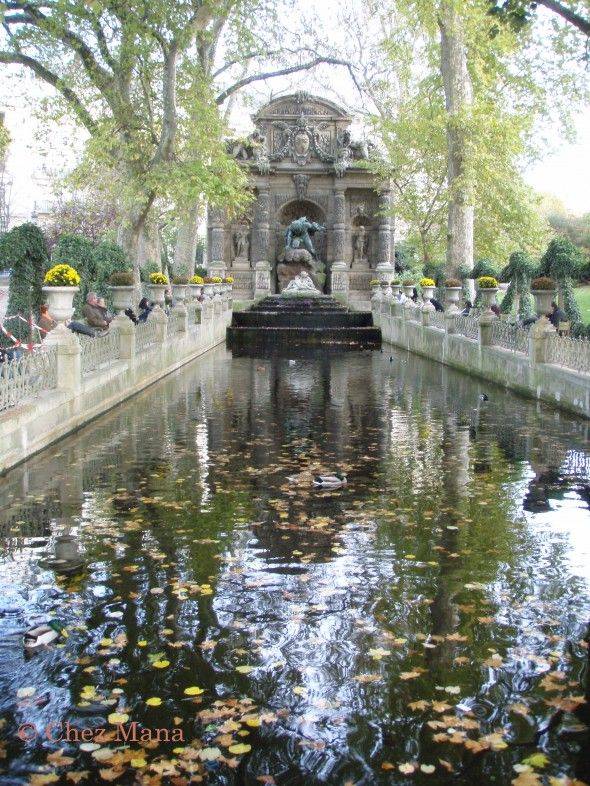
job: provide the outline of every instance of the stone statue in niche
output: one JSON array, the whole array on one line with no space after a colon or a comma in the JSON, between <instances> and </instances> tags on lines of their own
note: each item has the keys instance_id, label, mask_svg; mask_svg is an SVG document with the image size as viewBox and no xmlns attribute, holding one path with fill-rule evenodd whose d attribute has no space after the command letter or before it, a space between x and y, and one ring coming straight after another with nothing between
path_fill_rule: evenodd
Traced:
<instances>
[{"instance_id":1,"label":"stone statue in niche","mask_svg":"<svg viewBox=\"0 0 590 786\"><path fill-rule=\"evenodd\" d=\"M324 229L322 225L308 220L307 217L303 216L291 222L288 227L285 234L285 246L278 258L277 271L279 291L283 291L295 277L303 273L310 277L315 287L317 287L314 262L318 258L311 238L315 233Z\"/></svg>"},{"instance_id":2,"label":"stone statue in niche","mask_svg":"<svg viewBox=\"0 0 590 786\"><path fill-rule=\"evenodd\" d=\"M305 249L309 252L313 259L317 259L317 255L312 240L313 235L319 231L324 230L323 226L315 222L310 221L304 216L291 222L286 231L285 240L285 249Z\"/></svg>"},{"instance_id":3,"label":"stone statue in niche","mask_svg":"<svg viewBox=\"0 0 590 786\"><path fill-rule=\"evenodd\" d=\"M361 224L355 232L353 243L353 260L352 258L353 265L366 265L368 262L367 252L368 248L368 236L366 228Z\"/></svg>"},{"instance_id":4,"label":"stone statue in niche","mask_svg":"<svg viewBox=\"0 0 590 786\"><path fill-rule=\"evenodd\" d=\"M241 225L233 232L233 262L240 262L245 263L249 261L250 242L249 239L249 228L245 225Z\"/></svg>"}]
</instances>

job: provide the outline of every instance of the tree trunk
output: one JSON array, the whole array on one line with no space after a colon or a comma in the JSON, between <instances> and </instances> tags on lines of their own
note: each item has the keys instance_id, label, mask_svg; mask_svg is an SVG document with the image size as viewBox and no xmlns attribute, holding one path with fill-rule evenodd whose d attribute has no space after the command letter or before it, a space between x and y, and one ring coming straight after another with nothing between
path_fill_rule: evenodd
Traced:
<instances>
[{"instance_id":1,"label":"tree trunk","mask_svg":"<svg viewBox=\"0 0 590 786\"><path fill-rule=\"evenodd\" d=\"M128 210L123 216L118 232L117 241L126 253L133 266L134 284L138 291L140 287L140 280L141 246L140 241L145 228L146 220L153 201L153 197L147 197L143 204L136 205Z\"/></svg>"},{"instance_id":2,"label":"tree trunk","mask_svg":"<svg viewBox=\"0 0 590 786\"><path fill-rule=\"evenodd\" d=\"M174 269L177 271L185 269L189 276L194 275L196 254L198 238L198 225L200 209L200 203L197 203L191 211L179 223L177 236L174 253Z\"/></svg>"},{"instance_id":3,"label":"tree trunk","mask_svg":"<svg viewBox=\"0 0 590 786\"><path fill-rule=\"evenodd\" d=\"M458 277L460 268L472 269L473 264L473 230L474 214L469 185L465 180L468 133L465 128L465 117L473 101L472 83L467 67L467 54L460 14L457 9L457 0L442 0L439 11L439 25L441 37L441 73L444 87L447 116L447 176L449 187L447 258L447 271L450 277Z\"/></svg>"}]
</instances>

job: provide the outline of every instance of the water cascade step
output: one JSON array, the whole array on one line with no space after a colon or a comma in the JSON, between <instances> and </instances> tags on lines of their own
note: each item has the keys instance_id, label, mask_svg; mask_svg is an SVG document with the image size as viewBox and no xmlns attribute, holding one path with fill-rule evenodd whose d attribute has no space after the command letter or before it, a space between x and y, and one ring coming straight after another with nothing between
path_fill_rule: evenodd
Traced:
<instances>
[{"instance_id":1,"label":"water cascade step","mask_svg":"<svg viewBox=\"0 0 590 786\"><path fill-rule=\"evenodd\" d=\"M245 311L234 313L227 331L228 344L232 350L239 352L253 348L266 349L274 347L331 345L346 349L378 349L381 345L381 330L373 325L372 313L352 311L331 296L287 297L274 295L266 297Z\"/></svg>"}]
</instances>

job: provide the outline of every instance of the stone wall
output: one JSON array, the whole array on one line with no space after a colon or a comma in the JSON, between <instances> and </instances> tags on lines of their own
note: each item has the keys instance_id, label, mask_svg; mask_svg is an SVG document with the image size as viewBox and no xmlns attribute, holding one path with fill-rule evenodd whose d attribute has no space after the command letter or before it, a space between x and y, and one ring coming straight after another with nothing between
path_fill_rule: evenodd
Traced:
<instances>
[{"instance_id":1,"label":"stone wall","mask_svg":"<svg viewBox=\"0 0 590 786\"><path fill-rule=\"evenodd\" d=\"M590 373L547 362L547 343L557 338L554 332L532 329L527 336L521 331L513 330L513 348L493 344L491 321L475 319L462 330L473 335L472 330L464 329L475 326L477 338L457 333L457 324L462 324L451 314L443 314L384 301L372 301L375 324L381 327L384 341L431 359L506 387L538 400L542 400L590 419ZM585 361L580 367L587 368ZM510 340L503 340L507 346ZM523 335L526 340L523 347Z\"/></svg>"},{"instance_id":2,"label":"stone wall","mask_svg":"<svg viewBox=\"0 0 590 786\"><path fill-rule=\"evenodd\" d=\"M203 303L200 323L196 314L182 306L167 318L162 310L154 310L145 324L136 327L125 317L116 317L108 336L109 348L113 349L113 357L105 362L100 355L100 338L81 341L65 327L59 326L48 337L56 364L48 390L44 390L0 412L0 473L5 471L81 426L225 340L226 329L231 319L231 301L227 298L222 301L211 301ZM6 366L0 373L8 373Z\"/></svg>"}]
</instances>

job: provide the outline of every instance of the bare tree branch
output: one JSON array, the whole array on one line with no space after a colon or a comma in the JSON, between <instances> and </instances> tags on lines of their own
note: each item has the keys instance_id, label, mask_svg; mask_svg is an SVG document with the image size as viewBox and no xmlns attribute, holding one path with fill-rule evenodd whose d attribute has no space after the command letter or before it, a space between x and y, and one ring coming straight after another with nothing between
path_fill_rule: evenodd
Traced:
<instances>
[{"instance_id":1,"label":"bare tree branch","mask_svg":"<svg viewBox=\"0 0 590 786\"><path fill-rule=\"evenodd\" d=\"M58 90L66 100L80 121L87 129L92 134L96 129L96 124L92 117L74 91L65 85L58 75L52 72L39 62L33 58L19 52L12 52L0 51L0 63L22 65L30 69L40 78Z\"/></svg>"},{"instance_id":2,"label":"bare tree branch","mask_svg":"<svg viewBox=\"0 0 590 786\"><path fill-rule=\"evenodd\" d=\"M250 75L239 80L232 85L221 92L216 98L216 103L219 105L223 104L228 97L245 86L254 82L291 74L302 71L311 69L321 64L339 65L347 68L356 88L362 93L351 65L349 62L335 58L327 57L318 57L313 60L306 63L291 66L271 71Z\"/></svg>"},{"instance_id":3,"label":"bare tree branch","mask_svg":"<svg viewBox=\"0 0 590 786\"><path fill-rule=\"evenodd\" d=\"M590 36L590 19L585 18L557 0L537 0L538 4L543 6L560 16L587 36Z\"/></svg>"}]
</instances>

